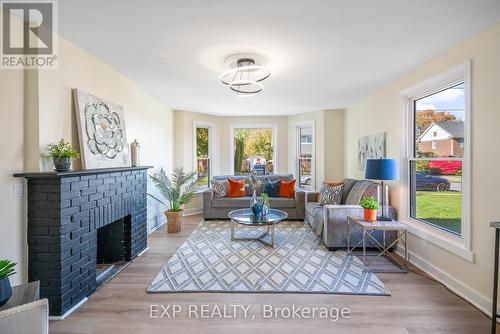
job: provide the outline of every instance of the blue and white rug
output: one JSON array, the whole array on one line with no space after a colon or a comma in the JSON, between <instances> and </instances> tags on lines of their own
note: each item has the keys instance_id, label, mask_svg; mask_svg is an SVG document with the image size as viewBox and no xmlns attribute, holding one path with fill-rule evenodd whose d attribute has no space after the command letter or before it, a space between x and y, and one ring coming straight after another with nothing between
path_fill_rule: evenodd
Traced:
<instances>
[{"instance_id":1,"label":"blue and white rug","mask_svg":"<svg viewBox=\"0 0 500 334\"><path fill-rule=\"evenodd\" d=\"M306 223L294 221L285 221L275 226L275 245L274 249L256 241L230 241L230 221L220 221L203 221L183 244L153 280L148 289L148 293L205 292L275 293L316 293L370 295L390 295L385 286L374 273L367 271L360 260L354 255L341 251L330 252ZM238 226L236 230L236 236L262 233L261 228Z\"/></svg>"}]
</instances>

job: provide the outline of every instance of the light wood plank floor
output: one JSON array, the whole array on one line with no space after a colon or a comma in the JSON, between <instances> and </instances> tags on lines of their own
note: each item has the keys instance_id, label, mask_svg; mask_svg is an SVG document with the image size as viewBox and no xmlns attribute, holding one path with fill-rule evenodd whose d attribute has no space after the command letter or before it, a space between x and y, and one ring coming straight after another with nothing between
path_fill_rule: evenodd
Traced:
<instances>
[{"instance_id":1,"label":"light wood plank floor","mask_svg":"<svg viewBox=\"0 0 500 334\"><path fill-rule=\"evenodd\" d=\"M143 334L154 333L259 333L368 333L373 334L420 333L472 333L476 334L489 332L489 320L485 315L465 301L450 292L442 285L420 275L411 272L407 274L378 274L393 294L389 297L295 294L231 294L209 293L147 294L146 290L151 280L202 219L200 215L184 217L182 232L177 234L167 234L164 229L155 232L149 236L149 250L98 291L91 296L88 301L63 321L51 321L50 326L50 333L118 333L122 334L135 333ZM276 307L297 305L301 306L348 307L352 313L349 319L341 319L335 322L325 319L262 319L260 310L263 304L269 304ZM230 305L238 304L251 305L251 313L258 315L255 320L242 318L234 319L189 319L187 310L189 304ZM151 304L181 304L184 310L174 319L152 319L149 314Z\"/></svg>"}]
</instances>

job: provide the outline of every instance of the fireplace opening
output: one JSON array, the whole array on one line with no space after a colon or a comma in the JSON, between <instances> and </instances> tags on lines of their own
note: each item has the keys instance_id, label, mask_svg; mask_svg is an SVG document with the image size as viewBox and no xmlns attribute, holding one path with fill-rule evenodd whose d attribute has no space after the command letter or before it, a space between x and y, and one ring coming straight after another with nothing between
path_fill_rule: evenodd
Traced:
<instances>
[{"instance_id":1,"label":"fireplace opening","mask_svg":"<svg viewBox=\"0 0 500 334\"><path fill-rule=\"evenodd\" d=\"M125 228L127 220L131 216L126 216L100 228L97 229L96 275L96 281L98 286L106 282L124 268L129 261L125 261Z\"/></svg>"}]
</instances>

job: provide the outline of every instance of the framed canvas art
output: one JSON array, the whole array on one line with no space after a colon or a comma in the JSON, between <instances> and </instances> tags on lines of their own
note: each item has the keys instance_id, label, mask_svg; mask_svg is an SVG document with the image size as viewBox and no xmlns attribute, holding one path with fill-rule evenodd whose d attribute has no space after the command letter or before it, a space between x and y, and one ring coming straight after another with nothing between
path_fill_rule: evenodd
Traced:
<instances>
[{"instance_id":1,"label":"framed canvas art","mask_svg":"<svg viewBox=\"0 0 500 334\"><path fill-rule=\"evenodd\" d=\"M73 89L73 95L75 106L78 132L80 144L80 151L83 169L92 169L130 166L129 147L127 142L126 131L123 107L112 102L103 99L78 89Z\"/></svg>"},{"instance_id":2,"label":"framed canvas art","mask_svg":"<svg viewBox=\"0 0 500 334\"><path fill-rule=\"evenodd\" d=\"M382 133L360 137L358 139L358 170L365 170L366 159L372 159L385 158L386 152L386 132Z\"/></svg>"}]
</instances>

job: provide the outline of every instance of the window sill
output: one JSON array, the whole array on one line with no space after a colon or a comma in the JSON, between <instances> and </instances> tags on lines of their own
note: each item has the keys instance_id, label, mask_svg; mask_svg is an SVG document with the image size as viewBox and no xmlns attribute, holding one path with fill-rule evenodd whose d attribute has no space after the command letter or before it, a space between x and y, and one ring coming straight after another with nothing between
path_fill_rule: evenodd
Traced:
<instances>
[{"instance_id":1,"label":"window sill","mask_svg":"<svg viewBox=\"0 0 500 334\"><path fill-rule=\"evenodd\" d=\"M197 188L194 193L195 197L197 195L201 195L204 191L208 189L207 187L202 187L204 188Z\"/></svg>"},{"instance_id":2,"label":"window sill","mask_svg":"<svg viewBox=\"0 0 500 334\"><path fill-rule=\"evenodd\" d=\"M401 220L409 227L408 232L419 238L431 243L443 249L468 261L474 263L475 261L475 255L472 250L466 247L464 240L460 237L440 230L431 226L427 226L423 223L414 220L410 218Z\"/></svg>"}]
</instances>

